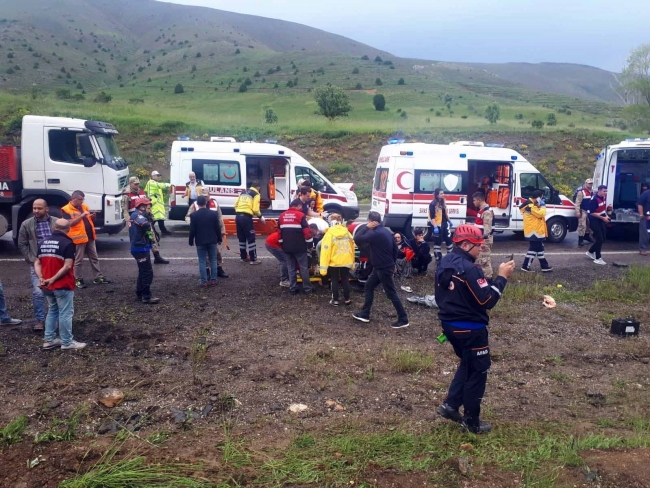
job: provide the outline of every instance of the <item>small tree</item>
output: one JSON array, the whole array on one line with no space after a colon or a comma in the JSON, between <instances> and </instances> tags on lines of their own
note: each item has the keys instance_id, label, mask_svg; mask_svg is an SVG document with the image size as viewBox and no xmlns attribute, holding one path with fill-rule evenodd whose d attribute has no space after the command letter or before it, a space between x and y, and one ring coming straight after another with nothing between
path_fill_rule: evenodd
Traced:
<instances>
[{"instance_id":1,"label":"small tree","mask_svg":"<svg viewBox=\"0 0 650 488\"><path fill-rule=\"evenodd\" d=\"M541 120L534 120L531 122L531 126L536 129L542 129L544 126L544 122Z\"/></svg>"},{"instance_id":2,"label":"small tree","mask_svg":"<svg viewBox=\"0 0 650 488\"><path fill-rule=\"evenodd\" d=\"M103 91L96 95L96 96L93 101L97 103L108 103L112 100L112 96Z\"/></svg>"},{"instance_id":3,"label":"small tree","mask_svg":"<svg viewBox=\"0 0 650 488\"><path fill-rule=\"evenodd\" d=\"M197 69L196 65L193 65L191 69L191 72L195 72Z\"/></svg>"},{"instance_id":4,"label":"small tree","mask_svg":"<svg viewBox=\"0 0 650 488\"><path fill-rule=\"evenodd\" d=\"M196 58L200 58L202 56L200 52L197 52L196 54Z\"/></svg>"},{"instance_id":5,"label":"small tree","mask_svg":"<svg viewBox=\"0 0 650 488\"><path fill-rule=\"evenodd\" d=\"M405 81L404 78L400 78L398 81L398 85L405 85Z\"/></svg>"},{"instance_id":6,"label":"small tree","mask_svg":"<svg viewBox=\"0 0 650 488\"><path fill-rule=\"evenodd\" d=\"M174 93L176 94L180 94L184 93L184 88L182 84L178 83L175 87L174 89Z\"/></svg>"},{"instance_id":7,"label":"small tree","mask_svg":"<svg viewBox=\"0 0 650 488\"><path fill-rule=\"evenodd\" d=\"M164 66L160 65L157 67L157 71L159 72L163 71L163 67ZM117 78L120 79L122 78Z\"/></svg>"},{"instance_id":8,"label":"small tree","mask_svg":"<svg viewBox=\"0 0 650 488\"><path fill-rule=\"evenodd\" d=\"M347 94L340 88L332 85L328 83L328 84L315 88L314 97L319 107L319 114L324 116L329 119L333 120L338 117L347 116L352 109Z\"/></svg>"},{"instance_id":9,"label":"small tree","mask_svg":"<svg viewBox=\"0 0 650 488\"><path fill-rule=\"evenodd\" d=\"M355 67L352 72L352 74L359 74L359 68L357 67Z\"/></svg>"},{"instance_id":10,"label":"small tree","mask_svg":"<svg viewBox=\"0 0 650 488\"><path fill-rule=\"evenodd\" d=\"M243 93L247 91L248 89L248 85L246 83L242 83L239 87L239 90L238 88L239 93Z\"/></svg>"},{"instance_id":11,"label":"small tree","mask_svg":"<svg viewBox=\"0 0 650 488\"><path fill-rule=\"evenodd\" d=\"M546 125L549 126L553 126L557 125L557 118L555 114L553 113L549 113L547 116L547 120Z\"/></svg>"},{"instance_id":12,"label":"small tree","mask_svg":"<svg viewBox=\"0 0 650 488\"><path fill-rule=\"evenodd\" d=\"M382 63L383 61L381 57L380 56L376 56L374 60L374 62L378 63Z\"/></svg>"},{"instance_id":13,"label":"small tree","mask_svg":"<svg viewBox=\"0 0 650 488\"><path fill-rule=\"evenodd\" d=\"M369 57L367 55L363 55L361 58L361 60L369 60Z\"/></svg>"},{"instance_id":14,"label":"small tree","mask_svg":"<svg viewBox=\"0 0 650 488\"><path fill-rule=\"evenodd\" d=\"M487 107L485 113L485 117L489 122L491 124L496 124L497 122L500 118L500 109L498 104L494 103Z\"/></svg>"},{"instance_id":15,"label":"small tree","mask_svg":"<svg viewBox=\"0 0 650 488\"><path fill-rule=\"evenodd\" d=\"M244 81L244 85L245 84L248 86L252 85L252 80L250 78L246 78Z\"/></svg>"},{"instance_id":16,"label":"small tree","mask_svg":"<svg viewBox=\"0 0 650 488\"><path fill-rule=\"evenodd\" d=\"M383 84L383 83L380 78L376 78L375 83L376 86L382 86Z\"/></svg>"},{"instance_id":17,"label":"small tree","mask_svg":"<svg viewBox=\"0 0 650 488\"><path fill-rule=\"evenodd\" d=\"M241 52L239 48L237 48L235 52L236 55L240 54Z\"/></svg>"},{"instance_id":18,"label":"small tree","mask_svg":"<svg viewBox=\"0 0 650 488\"><path fill-rule=\"evenodd\" d=\"M276 113L270 108L267 108L265 114L265 122L268 124L273 124L278 122L278 117Z\"/></svg>"},{"instance_id":19,"label":"small tree","mask_svg":"<svg viewBox=\"0 0 650 488\"><path fill-rule=\"evenodd\" d=\"M383 111L385 108L386 101L384 95L380 94L376 94L373 98L373 104L374 106L376 111Z\"/></svg>"},{"instance_id":20,"label":"small tree","mask_svg":"<svg viewBox=\"0 0 650 488\"><path fill-rule=\"evenodd\" d=\"M254 75L254 77L258 78L262 76L261 75L260 71L256 71Z\"/></svg>"},{"instance_id":21,"label":"small tree","mask_svg":"<svg viewBox=\"0 0 650 488\"><path fill-rule=\"evenodd\" d=\"M356 84L355 89L356 90L362 90L363 88L361 83L360 82ZM312 81L316 81L314 78Z\"/></svg>"}]
</instances>

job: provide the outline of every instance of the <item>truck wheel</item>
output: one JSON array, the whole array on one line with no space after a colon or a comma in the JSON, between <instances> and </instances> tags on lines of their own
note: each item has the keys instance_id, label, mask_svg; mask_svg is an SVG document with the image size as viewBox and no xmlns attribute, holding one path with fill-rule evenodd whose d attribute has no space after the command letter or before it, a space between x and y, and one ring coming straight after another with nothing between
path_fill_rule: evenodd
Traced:
<instances>
[{"instance_id":1,"label":"truck wheel","mask_svg":"<svg viewBox=\"0 0 650 488\"><path fill-rule=\"evenodd\" d=\"M548 235L548 241L552 243L558 243L562 242L565 238L567 234L568 230L568 224L563 218L559 217L555 217L550 219L547 223Z\"/></svg>"}]
</instances>

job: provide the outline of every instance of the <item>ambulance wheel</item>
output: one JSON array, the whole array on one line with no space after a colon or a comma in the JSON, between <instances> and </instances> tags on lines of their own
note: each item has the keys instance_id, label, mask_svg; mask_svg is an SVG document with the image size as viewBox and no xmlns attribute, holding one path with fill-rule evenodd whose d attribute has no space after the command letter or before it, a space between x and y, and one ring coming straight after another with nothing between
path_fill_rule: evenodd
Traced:
<instances>
[{"instance_id":1,"label":"ambulance wheel","mask_svg":"<svg viewBox=\"0 0 650 488\"><path fill-rule=\"evenodd\" d=\"M547 222L548 234L548 241L552 243L561 243L565 238L567 234L568 230L568 225L565 219L558 217L553 217Z\"/></svg>"}]
</instances>

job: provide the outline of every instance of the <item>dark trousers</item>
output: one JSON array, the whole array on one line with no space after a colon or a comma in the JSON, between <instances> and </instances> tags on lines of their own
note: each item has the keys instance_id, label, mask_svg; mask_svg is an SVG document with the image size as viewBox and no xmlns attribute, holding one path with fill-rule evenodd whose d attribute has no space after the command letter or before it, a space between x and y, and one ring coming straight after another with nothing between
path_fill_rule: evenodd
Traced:
<instances>
[{"instance_id":1,"label":"dark trousers","mask_svg":"<svg viewBox=\"0 0 650 488\"><path fill-rule=\"evenodd\" d=\"M529 243L529 248L524 261L522 267L529 270L535 258L539 259L540 265L542 270L551 268L545 256L544 244L543 241L537 240L530 240Z\"/></svg>"},{"instance_id":2,"label":"dark trousers","mask_svg":"<svg viewBox=\"0 0 650 488\"><path fill-rule=\"evenodd\" d=\"M165 225L165 221L166 220L162 219L154 222L154 223L157 222L159 226L159 228L162 234L164 234L170 232L166 229ZM152 223L152 227L153 229L153 225Z\"/></svg>"},{"instance_id":3,"label":"dark trousers","mask_svg":"<svg viewBox=\"0 0 650 488\"><path fill-rule=\"evenodd\" d=\"M447 221L443 221L439 229L439 234L435 235L433 226L429 230L430 234L433 238L434 248L434 255L438 264L442 258L442 244L444 240L448 254L453 248L452 236L451 238L450 232L449 225Z\"/></svg>"},{"instance_id":4,"label":"dark trousers","mask_svg":"<svg viewBox=\"0 0 650 488\"><path fill-rule=\"evenodd\" d=\"M429 254L420 254L411 260L411 266L420 272L426 272L430 263L432 262L432 256Z\"/></svg>"},{"instance_id":5,"label":"dark trousers","mask_svg":"<svg viewBox=\"0 0 650 488\"><path fill-rule=\"evenodd\" d=\"M253 218L251 215L242 214L238 214L235 219L236 223L237 235L239 243L240 257L244 261L248 256L252 262L257 260L256 247L256 238L254 229Z\"/></svg>"},{"instance_id":6,"label":"dark trousers","mask_svg":"<svg viewBox=\"0 0 650 488\"><path fill-rule=\"evenodd\" d=\"M328 267L328 275L331 282L332 298L335 302L339 300L339 277L341 282L340 285L342 286L344 299L347 302L350 298L349 268L345 267Z\"/></svg>"},{"instance_id":7,"label":"dark trousers","mask_svg":"<svg viewBox=\"0 0 650 488\"><path fill-rule=\"evenodd\" d=\"M589 252L595 254L596 259L600 259L602 247L605 240L606 234L606 224L603 220L594 218L590 220L591 231L595 241L589 249Z\"/></svg>"},{"instance_id":8,"label":"dark trousers","mask_svg":"<svg viewBox=\"0 0 650 488\"><path fill-rule=\"evenodd\" d=\"M151 293L150 288L153 281L153 271L150 254L149 252L139 252L137 253L131 252L136 261L138 266L138 275L136 289L137 298L147 299L151 298Z\"/></svg>"},{"instance_id":9,"label":"dark trousers","mask_svg":"<svg viewBox=\"0 0 650 488\"><path fill-rule=\"evenodd\" d=\"M373 268L373 269L365 284L365 301L361 311L361 315L369 318L372 305L373 304L375 288L381 284L385 292L386 296L393 304L398 316L398 321L408 322L408 316L398 296L393 277L393 267L388 268Z\"/></svg>"},{"instance_id":10,"label":"dark trousers","mask_svg":"<svg viewBox=\"0 0 650 488\"><path fill-rule=\"evenodd\" d=\"M294 293L298 292L297 275L300 272L303 290L306 292L311 292L312 288L310 279L307 252L300 253L285 253L287 260L287 264L289 275L290 287L290 291Z\"/></svg>"},{"instance_id":11,"label":"dark trousers","mask_svg":"<svg viewBox=\"0 0 650 488\"><path fill-rule=\"evenodd\" d=\"M492 363L490 358L487 327L474 330L458 328L443 323L442 327L446 337L453 347L455 353L460 359L460 364L450 385L446 402L451 407L458 410L460 406L464 406L464 419L470 425L476 426L480 425L479 419L481 402L485 392L487 379L487 373Z\"/></svg>"}]
</instances>

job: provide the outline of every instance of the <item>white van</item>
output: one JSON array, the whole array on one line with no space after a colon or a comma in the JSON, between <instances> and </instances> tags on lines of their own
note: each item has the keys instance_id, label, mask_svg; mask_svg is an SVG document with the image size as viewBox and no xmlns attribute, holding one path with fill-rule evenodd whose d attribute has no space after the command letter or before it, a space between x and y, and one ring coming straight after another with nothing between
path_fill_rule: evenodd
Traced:
<instances>
[{"instance_id":1,"label":"white van","mask_svg":"<svg viewBox=\"0 0 650 488\"><path fill-rule=\"evenodd\" d=\"M334 185L308 162L292 150L274 143L237 142L231 137L212 137L210 142L178 140L172 143L170 180L172 184L169 219L174 220L184 220L188 207L188 201L183 197L190 172L194 172L197 179L209 187L211 197L216 199L225 215L234 215L234 203L239 194L245 191L254 179L261 183L261 207L263 216L273 218L289 208L290 201L295 197L298 181L304 177L310 180L313 188L321 193L326 211L340 213L346 221L356 219L359 215L358 201L351 184Z\"/></svg>"},{"instance_id":2,"label":"white van","mask_svg":"<svg viewBox=\"0 0 650 488\"><path fill-rule=\"evenodd\" d=\"M481 188L484 192L488 203L495 213L494 228L496 232L509 231L523 231L523 219L518 206L538 188L545 194L550 242L562 242L569 231L576 231L578 223L573 202L568 198L559 194L537 169L532 166L525 158L513 150L501 147L487 147L481 142L464 141L444 145L417 143L397 143L384 146L380 153L374 178L371 209L380 213L386 226L396 231L402 231L409 235L414 227L422 227L427 230L428 206L435 188L444 189L449 215L454 227L466 222L474 222L476 213L472 203L472 195Z\"/></svg>"},{"instance_id":3,"label":"white van","mask_svg":"<svg viewBox=\"0 0 650 488\"><path fill-rule=\"evenodd\" d=\"M598 154L594 175L594 192L599 185L608 185L607 205L612 205L614 211L611 217L612 228L632 233L637 230L640 216L637 210L636 202L641 192L641 184L650 184L650 138L627 139L618 144L606 147Z\"/></svg>"}]
</instances>

